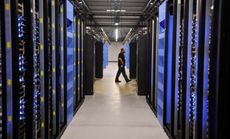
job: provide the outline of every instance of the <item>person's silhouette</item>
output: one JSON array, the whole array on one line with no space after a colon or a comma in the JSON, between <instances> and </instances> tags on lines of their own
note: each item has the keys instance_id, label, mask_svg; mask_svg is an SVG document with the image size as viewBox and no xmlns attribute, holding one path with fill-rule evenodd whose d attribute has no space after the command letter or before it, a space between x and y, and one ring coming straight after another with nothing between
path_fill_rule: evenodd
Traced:
<instances>
[{"instance_id":1,"label":"person's silhouette","mask_svg":"<svg viewBox=\"0 0 230 139\"><path fill-rule=\"evenodd\" d=\"M118 73L117 71L115 82L119 83L122 81L119 81L119 77L121 73L122 73L122 74L124 77L127 83L128 82L132 80L128 79L127 74L126 76L125 65L125 54L124 56L125 51L123 47L121 50L121 51L118 56Z\"/></svg>"}]
</instances>

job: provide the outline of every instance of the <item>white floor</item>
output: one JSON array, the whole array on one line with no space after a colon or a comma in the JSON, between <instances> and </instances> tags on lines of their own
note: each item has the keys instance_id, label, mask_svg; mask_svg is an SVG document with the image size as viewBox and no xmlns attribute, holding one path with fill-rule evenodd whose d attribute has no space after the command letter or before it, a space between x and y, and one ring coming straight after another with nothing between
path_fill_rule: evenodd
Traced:
<instances>
[{"instance_id":1,"label":"white floor","mask_svg":"<svg viewBox=\"0 0 230 139\"><path fill-rule=\"evenodd\" d=\"M122 76L120 77L123 83L117 84L114 81L117 68L117 64L113 63L104 71L104 78L95 82L95 96L86 96L86 100L80 109L75 116L73 120L64 133L61 139L168 139L167 135L164 132L158 121L149 107L146 102L145 97L141 97L136 95L136 82L132 81L126 84Z\"/></svg>"}]
</instances>

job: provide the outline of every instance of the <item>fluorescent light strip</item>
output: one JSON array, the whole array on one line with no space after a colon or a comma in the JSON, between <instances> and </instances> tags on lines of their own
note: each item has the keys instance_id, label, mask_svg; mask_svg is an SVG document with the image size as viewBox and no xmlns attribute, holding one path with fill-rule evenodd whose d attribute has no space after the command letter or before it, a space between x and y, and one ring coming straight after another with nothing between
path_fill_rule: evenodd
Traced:
<instances>
[{"instance_id":1,"label":"fluorescent light strip","mask_svg":"<svg viewBox=\"0 0 230 139\"><path fill-rule=\"evenodd\" d=\"M126 12L126 10L117 10L111 9L113 10L108 9L105 11L110 12Z\"/></svg>"},{"instance_id":2,"label":"fluorescent light strip","mask_svg":"<svg viewBox=\"0 0 230 139\"><path fill-rule=\"evenodd\" d=\"M118 40L118 29L115 29L115 36L117 42Z\"/></svg>"}]
</instances>

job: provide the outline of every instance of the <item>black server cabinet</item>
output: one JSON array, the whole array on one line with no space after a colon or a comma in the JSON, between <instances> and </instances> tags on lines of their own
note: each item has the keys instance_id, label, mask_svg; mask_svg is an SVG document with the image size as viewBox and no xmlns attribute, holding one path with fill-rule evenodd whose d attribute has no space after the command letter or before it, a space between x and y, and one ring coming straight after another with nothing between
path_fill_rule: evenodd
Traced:
<instances>
[{"instance_id":1,"label":"black server cabinet","mask_svg":"<svg viewBox=\"0 0 230 139\"><path fill-rule=\"evenodd\" d=\"M182 54L183 46L183 34L184 36L183 27L183 20L184 20L182 12L183 12L182 7L183 9L183 0L180 4L177 0L174 0L173 3L173 40L172 45L173 43L172 55L173 59L172 60L172 94L171 99L172 97L171 104L171 112L172 110L171 117L171 126L170 128L171 132L171 136L173 136L173 138L181 138L182 117L182 78L182 73L183 63L182 65L183 59L183 52Z\"/></svg>"},{"instance_id":2,"label":"black server cabinet","mask_svg":"<svg viewBox=\"0 0 230 139\"><path fill-rule=\"evenodd\" d=\"M148 35L148 43L147 41L148 45L147 50L146 56L147 55L146 74L146 79L147 87L146 85L147 93L146 98L148 102L152 103L153 102L152 99L152 95L153 95L152 91L153 87L152 80L153 74L152 76L153 70L153 53L152 53L154 48L153 47L152 38L153 34L152 36L153 31L152 33L152 29L153 23L152 25L152 20L151 18L148 22L147 29L148 27L147 37Z\"/></svg>"},{"instance_id":3,"label":"black server cabinet","mask_svg":"<svg viewBox=\"0 0 230 139\"><path fill-rule=\"evenodd\" d=\"M210 98L209 106L210 110L209 111L210 122L209 127L210 127L209 131L210 139L227 139L229 136L228 130L229 116L228 110L229 102L228 96L229 90L229 57L230 53L229 46L230 29L229 28L230 18L228 12L228 8L227 0L214 0L212 10L213 8L212 15L212 32L211 36L210 61L210 77L209 75L210 83L210 89L209 100Z\"/></svg>"},{"instance_id":4,"label":"black server cabinet","mask_svg":"<svg viewBox=\"0 0 230 139\"><path fill-rule=\"evenodd\" d=\"M147 101L154 113L156 114L157 108L157 89L156 91L157 85L157 56L158 40L157 42L158 36L158 26L157 21L158 23L158 19L157 17L153 17L153 19L151 21L151 25L148 27L151 29L149 39L150 42L149 43L150 46L148 47L151 47L150 58L151 59L150 66L151 66L150 73L150 92L149 92L147 97Z\"/></svg>"},{"instance_id":5,"label":"black server cabinet","mask_svg":"<svg viewBox=\"0 0 230 139\"><path fill-rule=\"evenodd\" d=\"M67 98L66 94L67 86L67 81L66 77L67 77L66 56L67 47L66 36L66 4L65 0L64 1L60 1L59 8L60 8L59 19L59 24L60 28L59 32L60 32L59 36L60 42L59 49L60 59L59 57L60 66L59 64L60 73L59 77L60 91L58 99L59 102L58 107L59 112L58 115L58 129L61 133L66 127L67 121L67 112L66 108L67 104Z\"/></svg>"},{"instance_id":6,"label":"black server cabinet","mask_svg":"<svg viewBox=\"0 0 230 139\"><path fill-rule=\"evenodd\" d=\"M132 79L136 79L136 72L137 66L136 68L137 64L136 65L137 59L136 61L137 57L137 42L135 41L133 42L131 42L130 45L130 71L129 69L130 76L129 74L131 80Z\"/></svg>"},{"instance_id":7,"label":"black server cabinet","mask_svg":"<svg viewBox=\"0 0 230 139\"><path fill-rule=\"evenodd\" d=\"M103 78L103 43L98 41L95 43L95 77L98 78Z\"/></svg>"},{"instance_id":8,"label":"black server cabinet","mask_svg":"<svg viewBox=\"0 0 230 139\"><path fill-rule=\"evenodd\" d=\"M146 95L147 93L147 75L146 77L147 73L142 71L146 71L147 67L147 58L148 42L148 37L149 36L145 35L143 36L142 36L138 39L137 44L137 79L138 91L138 95Z\"/></svg>"},{"instance_id":9,"label":"black server cabinet","mask_svg":"<svg viewBox=\"0 0 230 139\"><path fill-rule=\"evenodd\" d=\"M84 67L84 94L87 95L93 95L94 93L94 89L93 91L94 85L93 87L94 83L94 67L95 51L95 41L93 37L86 34L84 38L84 65L83 63Z\"/></svg>"}]
</instances>

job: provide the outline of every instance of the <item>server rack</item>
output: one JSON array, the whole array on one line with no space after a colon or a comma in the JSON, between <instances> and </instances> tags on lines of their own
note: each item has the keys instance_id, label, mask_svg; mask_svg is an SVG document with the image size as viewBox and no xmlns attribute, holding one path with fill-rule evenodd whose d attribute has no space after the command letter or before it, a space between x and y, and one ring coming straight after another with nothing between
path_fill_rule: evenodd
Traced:
<instances>
[{"instance_id":1,"label":"server rack","mask_svg":"<svg viewBox=\"0 0 230 139\"><path fill-rule=\"evenodd\" d=\"M151 17L148 21L147 27L148 29L148 40L147 57L147 75L146 73L147 78L146 82L147 86L147 97L146 95L147 103L149 103L151 106L153 102L153 94L155 94L151 91L153 91L153 70L154 72L153 63L153 59L154 61L153 56L154 56L153 53L154 49L153 38L152 40L154 33L153 28L154 30L154 25Z\"/></svg>"},{"instance_id":2,"label":"server rack","mask_svg":"<svg viewBox=\"0 0 230 139\"><path fill-rule=\"evenodd\" d=\"M4 12L3 1L1 1L0 4L0 138L6 138L6 116L5 118L6 111L5 94L5 82L4 84L5 78L5 50L4 45L5 47L4 28Z\"/></svg>"},{"instance_id":3,"label":"server rack","mask_svg":"<svg viewBox=\"0 0 230 139\"><path fill-rule=\"evenodd\" d=\"M73 39L74 49L73 47L74 51L74 57L73 55L74 63L74 72L73 87L74 91L73 96L73 111L75 114L75 110L77 107L77 94L78 96L77 90L78 86L77 79L78 68L77 61L78 58L76 57L78 56L77 49L77 42L78 44L77 35L78 37L77 33L78 29L77 31L77 20L76 9L74 9L73 27L74 29L73 37L74 41Z\"/></svg>"},{"instance_id":4,"label":"server rack","mask_svg":"<svg viewBox=\"0 0 230 139\"><path fill-rule=\"evenodd\" d=\"M66 37L67 47L66 61L67 73L67 91L66 89L67 97L67 122L69 123L71 120L73 116L73 98L74 86L73 88L74 82L74 46L74 35L73 37L74 32L74 28L73 21L74 17L73 4L68 1L66 1L66 5L67 9L66 14L66 27L67 39Z\"/></svg>"},{"instance_id":5,"label":"server rack","mask_svg":"<svg viewBox=\"0 0 230 139\"><path fill-rule=\"evenodd\" d=\"M59 132L58 125L59 120L58 119L58 111L59 113L58 106L59 104L58 99L60 91L58 79L58 77L60 73L59 66L58 68L59 63L58 56L59 58L58 44L59 46L58 35L58 19L59 7L58 9L59 1L57 0L52 0L50 5L51 7L51 29L52 33L51 42L52 66L52 88L51 92L52 96L52 111L50 112L52 117L52 120L51 125L52 131L51 135L52 137L56 137L57 136Z\"/></svg>"},{"instance_id":6,"label":"server rack","mask_svg":"<svg viewBox=\"0 0 230 139\"><path fill-rule=\"evenodd\" d=\"M80 62L81 64L81 70L80 74L81 78L81 86L80 84L81 88L80 86L81 90L81 99L84 99L84 89L83 91L84 85L84 78L83 80L84 76L83 78L84 64L84 60L83 62L84 56L84 42L85 32L84 27L85 29L85 23L82 17L81 22L81 45L80 50L81 48L80 52L81 58Z\"/></svg>"},{"instance_id":7,"label":"server rack","mask_svg":"<svg viewBox=\"0 0 230 139\"><path fill-rule=\"evenodd\" d=\"M148 26L147 24L148 32L148 41L149 45L148 46L149 48L148 53L148 57L147 55L148 59L148 65L147 63L148 67L148 70L149 76L147 76L148 80L149 80L148 83L148 88L147 95L146 97L147 101L151 103L152 101L151 102L152 94L154 93L151 93L152 85L151 86L152 80L152 69L153 71L152 64L152 55L153 57L152 52L153 46L151 40L152 42L152 19L151 19L149 20L148 21Z\"/></svg>"},{"instance_id":8,"label":"server rack","mask_svg":"<svg viewBox=\"0 0 230 139\"><path fill-rule=\"evenodd\" d=\"M85 62L84 62L83 66L84 79L83 83L85 87L83 89L85 95L93 95L94 93L94 85L93 87L95 75L94 73L95 65L95 41L93 37L87 34L86 34L84 38L85 43L84 48L84 54L85 54L83 58Z\"/></svg>"},{"instance_id":9,"label":"server rack","mask_svg":"<svg viewBox=\"0 0 230 139\"><path fill-rule=\"evenodd\" d=\"M95 77L98 78L103 78L103 43L98 41L95 43Z\"/></svg>"},{"instance_id":10,"label":"server rack","mask_svg":"<svg viewBox=\"0 0 230 139\"><path fill-rule=\"evenodd\" d=\"M129 63L130 61L130 66L129 73L131 74L128 76L132 79L136 79L136 60L137 62L136 58L137 59L136 53L137 55L137 42L135 41L136 42L131 42L130 45L130 53L129 57L130 55Z\"/></svg>"},{"instance_id":11,"label":"server rack","mask_svg":"<svg viewBox=\"0 0 230 139\"><path fill-rule=\"evenodd\" d=\"M158 50L157 48L158 54L157 53L158 60L157 65L158 71L157 84L158 82L157 95L158 93L157 112L157 116L160 121L161 124L163 124L163 119L164 103L165 87L167 83L165 82L165 78L167 75L167 73L165 71L166 67L165 63L166 59L166 52L165 48L166 48L165 44L166 30L166 1L164 1L159 7L159 20L158 25L159 23L158 36Z\"/></svg>"},{"instance_id":12,"label":"server rack","mask_svg":"<svg viewBox=\"0 0 230 139\"><path fill-rule=\"evenodd\" d=\"M68 86L67 81L68 77L67 64L68 57L67 44L67 22L66 1L61 1L53 0L49 1L45 0L7 0L1 1L0 28L0 42L1 46L0 53L0 104L0 134L1 138L51 138L60 137L67 125L67 96ZM77 44L74 42L71 48L73 51L72 57L73 72L75 68L76 57L74 58ZM76 71L69 81L74 88L76 74L80 71ZM78 108L83 101L83 97L79 97ZM73 114L73 108L70 113L72 113L69 122L72 118ZM72 96L69 101L69 102L73 101ZM75 32L73 32L73 39L75 35ZM72 88L73 92L77 89ZM81 29L84 31L84 25ZM76 27L71 29L75 31ZM82 36L79 31L79 36ZM84 75L79 74L79 77Z\"/></svg>"},{"instance_id":13,"label":"server rack","mask_svg":"<svg viewBox=\"0 0 230 139\"><path fill-rule=\"evenodd\" d=\"M78 22L77 26L78 38L77 36L78 40L78 46L77 44L78 50L78 60L77 58L78 64L78 76L77 74L78 80L78 89L77 87L78 93L78 100L77 98L78 102L79 103L81 99L81 88L80 90L81 86L81 61L80 63L81 59L81 23L80 18L78 15L78 19L77 23Z\"/></svg>"},{"instance_id":14,"label":"server rack","mask_svg":"<svg viewBox=\"0 0 230 139\"><path fill-rule=\"evenodd\" d=\"M38 1L36 1L34 0L32 4L33 13L32 17L33 17L32 23L33 27L33 62L33 83L34 87L33 92L33 114L33 124L32 126L34 130L31 132L33 132L32 134L34 138L40 138L41 136L41 109L40 104L41 100L40 93L40 72L41 74L40 67L40 33L39 12L39 8Z\"/></svg>"},{"instance_id":15,"label":"server rack","mask_svg":"<svg viewBox=\"0 0 230 139\"><path fill-rule=\"evenodd\" d=\"M26 87L25 76L28 71L26 71L25 58L27 56L25 50L25 41L26 37L25 14L24 8L23 1L4 1L4 5L5 37L6 46L5 50L6 58L6 68L5 66L7 72L6 77L6 99L7 97L6 103L6 107L7 111L6 115L7 119L6 128L6 138L24 138L26 135L26 131L25 126L27 126L26 121L26 112L27 108L25 107L26 97L26 91L25 93Z\"/></svg>"},{"instance_id":16,"label":"server rack","mask_svg":"<svg viewBox=\"0 0 230 139\"><path fill-rule=\"evenodd\" d=\"M220 39L224 41L228 44L226 37L220 36L228 33L226 25L228 20L221 7L226 7L222 5L225 1L206 0L208 1L194 0L183 0L185 1L176 0L172 1L168 0L166 4L166 18L165 23L166 27L165 64L166 67L164 73L164 106L163 125L166 131L171 138L191 139L200 138L226 138L226 131L222 130L215 130L219 127L225 127L222 118L226 120L226 116L223 116L223 105L226 104L226 100L222 97L226 95L226 83L228 79L223 76L228 72L219 66L224 66L227 70L229 65L219 59L227 57L229 50L227 47L221 47ZM160 94L154 91L160 84L155 82L156 86L150 90L155 94L149 94L148 101L152 108L154 104L150 101L152 96ZM154 73L160 70L155 67L159 64L159 58L152 61L158 61L153 64ZM158 49L155 43L155 55L159 55ZM221 21L221 17L224 22L220 26L218 21ZM219 33L223 31L223 27L225 27L225 33ZM222 69L222 74L219 73L219 69ZM221 82L222 88L217 85ZM159 115L159 109L155 112ZM153 78L157 79L160 78L156 76ZM222 98L222 103L218 102ZM153 30L158 27L152 27ZM153 32L157 33L157 29ZM222 93L218 92L222 89ZM219 115L222 119L218 119ZM171 76L169 71L172 71ZM154 38L157 40L156 35Z\"/></svg>"},{"instance_id":17,"label":"server rack","mask_svg":"<svg viewBox=\"0 0 230 139\"><path fill-rule=\"evenodd\" d=\"M164 97L164 105L163 120L163 124L166 129L170 131L171 129L171 110L172 90L171 82L172 80L172 69L171 71L172 65L172 58L173 40L172 42L173 36L173 8L172 1L166 1L166 10L165 14L166 18L165 23L166 32L165 37L165 69L164 67L165 74L164 81L165 83L164 88L165 92Z\"/></svg>"},{"instance_id":18,"label":"server rack","mask_svg":"<svg viewBox=\"0 0 230 139\"><path fill-rule=\"evenodd\" d=\"M141 36L137 41L137 77L138 91L138 95L146 95L147 93L147 88L146 90L147 85L146 84L147 74L144 72L141 71L146 71L147 65L147 55L146 55L148 48L147 50L148 44L148 39L147 35L143 35L145 36Z\"/></svg>"},{"instance_id":19,"label":"server rack","mask_svg":"<svg viewBox=\"0 0 230 139\"><path fill-rule=\"evenodd\" d=\"M209 128L209 134L211 139L217 139L221 138L226 139L228 138L228 129L227 131L229 113L225 113L228 108L224 106L229 106L229 103L227 95L229 91L228 92L229 80L229 55L230 51L228 45L229 47L229 41L230 31L228 26L229 22L229 14L227 14L228 8L227 1L225 0L217 1L219 0L214 0L212 4L211 11L210 13L206 11L206 15L211 15L211 32L210 36L211 40L210 47L210 63L209 67L210 73L209 80L210 88L210 92L208 97L209 99L209 109L208 114L210 118L209 123L210 121Z\"/></svg>"},{"instance_id":20,"label":"server rack","mask_svg":"<svg viewBox=\"0 0 230 139\"><path fill-rule=\"evenodd\" d=\"M66 108L67 104L66 99L66 93L65 93L67 89L66 82L67 81L66 77L67 73L66 64L66 55L67 51L66 44L66 4L65 0L64 1L60 1L60 72L59 81L61 86L59 100L59 130L62 131L66 128L67 120L66 114L67 112Z\"/></svg>"},{"instance_id":21,"label":"server rack","mask_svg":"<svg viewBox=\"0 0 230 139\"><path fill-rule=\"evenodd\" d=\"M173 1L173 35L172 48L173 46L172 53L172 92L171 97L172 95L171 106L171 128L170 126L171 135L175 138L181 138L182 117L182 85L183 79L182 75L183 63L183 52L182 54L183 48L183 39L184 33L183 29L184 23L183 25L184 17L182 13L183 4L184 2Z\"/></svg>"}]
</instances>

